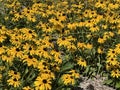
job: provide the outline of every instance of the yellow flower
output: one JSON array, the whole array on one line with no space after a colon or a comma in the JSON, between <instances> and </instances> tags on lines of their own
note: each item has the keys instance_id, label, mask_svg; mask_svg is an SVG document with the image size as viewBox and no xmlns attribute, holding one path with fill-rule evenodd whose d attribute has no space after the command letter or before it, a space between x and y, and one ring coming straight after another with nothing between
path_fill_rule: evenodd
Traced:
<instances>
[{"instance_id":1,"label":"yellow flower","mask_svg":"<svg viewBox=\"0 0 120 90\"><path fill-rule=\"evenodd\" d=\"M12 56L15 57L15 56L21 58L23 55L23 53L19 47L10 47L12 48L8 48L7 53L7 54Z\"/></svg>"},{"instance_id":2,"label":"yellow flower","mask_svg":"<svg viewBox=\"0 0 120 90\"><path fill-rule=\"evenodd\" d=\"M5 53L5 47L4 46L0 44L0 55L4 53Z\"/></svg>"},{"instance_id":3,"label":"yellow flower","mask_svg":"<svg viewBox=\"0 0 120 90\"><path fill-rule=\"evenodd\" d=\"M120 77L120 73L119 69L116 69L111 71L111 76L114 78L119 78Z\"/></svg>"},{"instance_id":4,"label":"yellow flower","mask_svg":"<svg viewBox=\"0 0 120 90\"><path fill-rule=\"evenodd\" d=\"M97 50L98 53L101 54L104 52L103 48L99 47Z\"/></svg>"},{"instance_id":5,"label":"yellow flower","mask_svg":"<svg viewBox=\"0 0 120 90\"><path fill-rule=\"evenodd\" d=\"M42 71L39 73L40 78L41 77L52 79L55 79L55 75L52 71L51 73L51 70L46 69Z\"/></svg>"},{"instance_id":6,"label":"yellow flower","mask_svg":"<svg viewBox=\"0 0 120 90\"><path fill-rule=\"evenodd\" d=\"M61 77L63 82L65 85L74 85L75 84L75 80L73 76L69 74L65 74Z\"/></svg>"},{"instance_id":7,"label":"yellow flower","mask_svg":"<svg viewBox=\"0 0 120 90\"><path fill-rule=\"evenodd\" d=\"M109 3L108 6L109 9L113 10L114 9L118 9L119 8L119 4L118 3L112 4L114 3Z\"/></svg>"},{"instance_id":8,"label":"yellow flower","mask_svg":"<svg viewBox=\"0 0 120 90\"><path fill-rule=\"evenodd\" d=\"M34 90L29 86L26 86L25 88L24 86L22 90Z\"/></svg>"},{"instance_id":9,"label":"yellow flower","mask_svg":"<svg viewBox=\"0 0 120 90\"><path fill-rule=\"evenodd\" d=\"M51 90L52 86L51 88L51 79L43 77L38 76L35 81L34 83L35 89L36 90Z\"/></svg>"},{"instance_id":10,"label":"yellow flower","mask_svg":"<svg viewBox=\"0 0 120 90\"><path fill-rule=\"evenodd\" d=\"M68 23L67 27L71 30L75 30L77 25L74 23Z\"/></svg>"},{"instance_id":11,"label":"yellow flower","mask_svg":"<svg viewBox=\"0 0 120 90\"><path fill-rule=\"evenodd\" d=\"M63 14L61 15L59 15L58 18L60 21L65 21L66 20L66 16Z\"/></svg>"},{"instance_id":12,"label":"yellow flower","mask_svg":"<svg viewBox=\"0 0 120 90\"><path fill-rule=\"evenodd\" d=\"M120 28L117 33L120 35Z\"/></svg>"},{"instance_id":13,"label":"yellow flower","mask_svg":"<svg viewBox=\"0 0 120 90\"><path fill-rule=\"evenodd\" d=\"M84 17L90 17L91 11L92 10L88 10L88 9L84 11L83 14Z\"/></svg>"},{"instance_id":14,"label":"yellow flower","mask_svg":"<svg viewBox=\"0 0 120 90\"><path fill-rule=\"evenodd\" d=\"M18 87L22 84L21 83L18 79L14 78L11 78L7 80L8 85L10 85L14 87Z\"/></svg>"},{"instance_id":15,"label":"yellow flower","mask_svg":"<svg viewBox=\"0 0 120 90\"><path fill-rule=\"evenodd\" d=\"M80 57L77 61L77 63L79 66L86 67L87 65L86 61L82 58Z\"/></svg>"},{"instance_id":16,"label":"yellow flower","mask_svg":"<svg viewBox=\"0 0 120 90\"><path fill-rule=\"evenodd\" d=\"M118 64L117 58L109 57L109 59L108 57L106 62L113 66L114 66Z\"/></svg>"},{"instance_id":17,"label":"yellow flower","mask_svg":"<svg viewBox=\"0 0 120 90\"><path fill-rule=\"evenodd\" d=\"M63 37L64 38L58 38L57 42L59 46L63 46L66 47L72 44L70 43L72 42L68 41L68 39Z\"/></svg>"},{"instance_id":18,"label":"yellow flower","mask_svg":"<svg viewBox=\"0 0 120 90\"><path fill-rule=\"evenodd\" d=\"M0 35L0 41L2 44L3 40L4 42L7 37L4 35Z\"/></svg>"},{"instance_id":19,"label":"yellow flower","mask_svg":"<svg viewBox=\"0 0 120 90\"><path fill-rule=\"evenodd\" d=\"M87 27L91 27L94 26L94 22L91 20L86 20L85 23L86 28Z\"/></svg>"},{"instance_id":20,"label":"yellow flower","mask_svg":"<svg viewBox=\"0 0 120 90\"><path fill-rule=\"evenodd\" d=\"M95 3L95 7L99 8L106 9L106 2L104 1L99 0Z\"/></svg>"},{"instance_id":21,"label":"yellow flower","mask_svg":"<svg viewBox=\"0 0 120 90\"><path fill-rule=\"evenodd\" d=\"M79 49L83 49L84 51L85 45L86 47L85 43L78 42L77 45L77 46Z\"/></svg>"},{"instance_id":22,"label":"yellow flower","mask_svg":"<svg viewBox=\"0 0 120 90\"><path fill-rule=\"evenodd\" d=\"M105 41L103 38L98 38L98 43L103 44Z\"/></svg>"},{"instance_id":23,"label":"yellow flower","mask_svg":"<svg viewBox=\"0 0 120 90\"><path fill-rule=\"evenodd\" d=\"M1 57L3 61L5 61L11 64L13 63L11 62L15 59L14 58L13 56L6 55L2 55L2 57Z\"/></svg>"},{"instance_id":24,"label":"yellow flower","mask_svg":"<svg viewBox=\"0 0 120 90\"><path fill-rule=\"evenodd\" d=\"M75 70L70 70L72 71L69 71L74 78L80 78L80 74Z\"/></svg>"},{"instance_id":25,"label":"yellow flower","mask_svg":"<svg viewBox=\"0 0 120 90\"><path fill-rule=\"evenodd\" d=\"M0 74L0 83L2 79L2 74Z\"/></svg>"},{"instance_id":26,"label":"yellow flower","mask_svg":"<svg viewBox=\"0 0 120 90\"><path fill-rule=\"evenodd\" d=\"M8 76L11 76L11 78L21 79L19 78L21 77L19 72L16 72L12 70L11 69L8 73Z\"/></svg>"},{"instance_id":27,"label":"yellow flower","mask_svg":"<svg viewBox=\"0 0 120 90\"><path fill-rule=\"evenodd\" d=\"M116 57L117 53L115 50L116 49L109 49L108 53L107 54L108 58L109 56L112 57Z\"/></svg>"},{"instance_id":28,"label":"yellow flower","mask_svg":"<svg viewBox=\"0 0 120 90\"><path fill-rule=\"evenodd\" d=\"M40 56L38 57L43 57L49 59L51 59L51 56L48 51L48 47L51 47L48 45L42 45L40 46L39 46L35 53L36 53L36 55Z\"/></svg>"},{"instance_id":29,"label":"yellow flower","mask_svg":"<svg viewBox=\"0 0 120 90\"><path fill-rule=\"evenodd\" d=\"M5 66L0 66L0 72L4 70L5 70Z\"/></svg>"},{"instance_id":30,"label":"yellow flower","mask_svg":"<svg viewBox=\"0 0 120 90\"><path fill-rule=\"evenodd\" d=\"M108 27L108 25L107 24L103 24L102 27L103 29L107 29Z\"/></svg>"},{"instance_id":31,"label":"yellow flower","mask_svg":"<svg viewBox=\"0 0 120 90\"><path fill-rule=\"evenodd\" d=\"M120 54L120 43L118 44L117 44L114 50L115 50L117 54Z\"/></svg>"},{"instance_id":32,"label":"yellow flower","mask_svg":"<svg viewBox=\"0 0 120 90\"><path fill-rule=\"evenodd\" d=\"M67 45L67 49L70 51L75 51L77 49L75 45L72 43L68 46Z\"/></svg>"},{"instance_id":33,"label":"yellow flower","mask_svg":"<svg viewBox=\"0 0 120 90\"><path fill-rule=\"evenodd\" d=\"M114 33L113 32L109 32L109 36L113 37L114 35Z\"/></svg>"},{"instance_id":34,"label":"yellow flower","mask_svg":"<svg viewBox=\"0 0 120 90\"><path fill-rule=\"evenodd\" d=\"M107 71L111 70L112 67L109 62L108 64L107 62L106 66L106 70L109 70Z\"/></svg>"},{"instance_id":35,"label":"yellow flower","mask_svg":"<svg viewBox=\"0 0 120 90\"><path fill-rule=\"evenodd\" d=\"M90 49L94 48L93 47L93 45L88 43L85 45L85 48Z\"/></svg>"},{"instance_id":36,"label":"yellow flower","mask_svg":"<svg viewBox=\"0 0 120 90\"><path fill-rule=\"evenodd\" d=\"M51 63L52 70L57 72L61 70L60 69L59 65L55 63Z\"/></svg>"},{"instance_id":37,"label":"yellow flower","mask_svg":"<svg viewBox=\"0 0 120 90\"><path fill-rule=\"evenodd\" d=\"M37 33L33 32L35 31L28 28L24 28L20 29L20 30L23 35L23 39L26 40L31 40L35 38L36 38L37 35L35 34Z\"/></svg>"},{"instance_id":38,"label":"yellow flower","mask_svg":"<svg viewBox=\"0 0 120 90\"><path fill-rule=\"evenodd\" d=\"M41 70L41 72L46 70L47 68L48 70L48 65L47 67L48 63L45 61L47 60L42 59L44 60L39 61L38 64L37 68L38 68L40 72Z\"/></svg>"},{"instance_id":39,"label":"yellow flower","mask_svg":"<svg viewBox=\"0 0 120 90\"><path fill-rule=\"evenodd\" d=\"M23 58L24 56L23 61L24 62L26 62L28 66L33 66L34 68L37 67L38 63L37 59L30 55L24 55Z\"/></svg>"},{"instance_id":40,"label":"yellow flower","mask_svg":"<svg viewBox=\"0 0 120 90\"><path fill-rule=\"evenodd\" d=\"M99 27L94 25L95 26L90 27L90 31L92 32L96 32L99 31Z\"/></svg>"}]
</instances>

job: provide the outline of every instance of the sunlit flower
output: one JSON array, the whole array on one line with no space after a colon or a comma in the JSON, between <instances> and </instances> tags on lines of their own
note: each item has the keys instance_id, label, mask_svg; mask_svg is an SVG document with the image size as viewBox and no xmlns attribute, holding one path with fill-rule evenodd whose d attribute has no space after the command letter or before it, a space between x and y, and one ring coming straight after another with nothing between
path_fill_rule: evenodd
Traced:
<instances>
[{"instance_id":1,"label":"sunlit flower","mask_svg":"<svg viewBox=\"0 0 120 90\"><path fill-rule=\"evenodd\" d=\"M10 85L14 87L18 87L22 84L21 83L18 79L14 78L11 78L7 80L8 85Z\"/></svg>"},{"instance_id":2,"label":"sunlit flower","mask_svg":"<svg viewBox=\"0 0 120 90\"><path fill-rule=\"evenodd\" d=\"M40 77L38 76L35 81L34 83L35 89L36 90L51 90L51 79L43 77Z\"/></svg>"},{"instance_id":3,"label":"sunlit flower","mask_svg":"<svg viewBox=\"0 0 120 90\"><path fill-rule=\"evenodd\" d=\"M111 72L111 76L114 78L119 78L120 76L120 72L117 68L116 70L112 70Z\"/></svg>"},{"instance_id":4,"label":"sunlit flower","mask_svg":"<svg viewBox=\"0 0 120 90\"><path fill-rule=\"evenodd\" d=\"M74 85L75 84L75 80L73 76L69 74L65 74L62 76L62 80L65 85Z\"/></svg>"},{"instance_id":5,"label":"sunlit flower","mask_svg":"<svg viewBox=\"0 0 120 90\"><path fill-rule=\"evenodd\" d=\"M83 67L86 67L87 65L86 61L82 58L81 57L77 60L77 64Z\"/></svg>"}]
</instances>

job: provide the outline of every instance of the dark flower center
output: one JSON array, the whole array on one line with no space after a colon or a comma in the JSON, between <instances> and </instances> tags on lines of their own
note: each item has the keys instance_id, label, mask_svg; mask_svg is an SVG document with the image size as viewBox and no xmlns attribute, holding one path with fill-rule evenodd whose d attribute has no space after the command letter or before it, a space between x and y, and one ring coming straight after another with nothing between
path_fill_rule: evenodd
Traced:
<instances>
[{"instance_id":1,"label":"dark flower center","mask_svg":"<svg viewBox=\"0 0 120 90\"><path fill-rule=\"evenodd\" d=\"M73 79L73 76L70 76L71 79Z\"/></svg>"},{"instance_id":2,"label":"dark flower center","mask_svg":"<svg viewBox=\"0 0 120 90\"><path fill-rule=\"evenodd\" d=\"M30 54L29 57L31 60L33 58Z\"/></svg>"},{"instance_id":3,"label":"dark flower center","mask_svg":"<svg viewBox=\"0 0 120 90\"><path fill-rule=\"evenodd\" d=\"M43 62L43 65L46 66L47 66L46 62Z\"/></svg>"},{"instance_id":4,"label":"dark flower center","mask_svg":"<svg viewBox=\"0 0 120 90\"><path fill-rule=\"evenodd\" d=\"M13 81L17 81L16 77L15 79L14 77Z\"/></svg>"},{"instance_id":5,"label":"dark flower center","mask_svg":"<svg viewBox=\"0 0 120 90\"><path fill-rule=\"evenodd\" d=\"M102 0L100 3L103 4Z\"/></svg>"},{"instance_id":6,"label":"dark flower center","mask_svg":"<svg viewBox=\"0 0 120 90\"><path fill-rule=\"evenodd\" d=\"M2 47L2 44L0 44L0 47Z\"/></svg>"},{"instance_id":7,"label":"dark flower center","mask_svg":"<svg viewBox=\"0 0 120 90\"><path fill-rule=\"evenodd\" d=\"M15 39L15 41L18 41L18 39Z\"/></svg>"},{"instance_id":8,"label":"dark flower center","mask_svg":"<svg viewBox=\"0 0 120 90\"><path fill-rule=\"evenodd\" d=\"M31 29L30 31L29 29L29 33L32 33Z\"/></svg>"},{"instance_id":9,"label":"dark flower center","mask_svg":"<svg viewBox=\"0 0 120 90\"><path fill-rule=\"evenodd\" d=\"M19 52L21 50L19 48L15 48L17 49L15 50Z\"/></svg>"},{"instance_id":10,"label":"dark flower center","mask_svg":"<svg viewBox=\"0 0 120 90\"><path fill-rule=\"evenodd\" d=\"M57 65L54 65L54 67L57 67Z\"/></svg>"},{"instance_id":11,"label":"dark flower center","mask_svg":"<svg viewBox=\"0 0 120 90\"><path fill-rule=\"evenodd\" d=\"M47 82L47 80L45 79L43 79L43 83L46 84Z\"/></svg>"},{"instance_id":12,"label":"dark flower center","mask_svg":"<svg viewBox=\"0 0 120 90\"><path fill-rule=\"evenodd\" d=\"M44 70L48 68L44 67L43 70L44 68Z\"/></svg>"},{"instance_id":13,"label":"dark flower center","mask_svg":"<svg viewBox=\"0 0 120 90\"><path fill-rule=\"evenodd\" d=\"M29 49L30 50L32 50L31 46Z\"/></svg>"},{"instance_id":14,"label":"dark flower center","mask_svg":"<svg viewBox=\"0 0 120 90\"><path fill-rule=\"evenodd\" d=\"M112 51L112 53L115 53L115 51Z\"/></svg>"},{"instance_id":15,"label":"dark flower center","mask_svg":"<svg viewBox=\"0 0 120 90\"><path fill-rule=\"evenodd\" d=\"M46 74L49 74L47 73L49 72L45 71Z\"/></svg>"},{"instance_id":16,"label":"dark flower center","mask_svg":"<svg viewBox=\"0 0 120 90\"><path fill-rule=\"evenodd\" d=\"M62 36L62 40L65 40L64 36L63 38Z\"/></svg>"},{"instance_id":17,"label":"dark flower center","mask_svg":"<svg viewBox=\"0 0 120 90\"><path fill-rule=\"evenodd\" d=\"M113 61L113 59L110 60Z\"/></svg>"},{"instance_id":18,"label":"dark flower center","mask_svg":"<svg viewBox=\"0 0 120 90\"><path fill-rule=\"evenodd\" d=\"M17 72L14 72L14 74L17 74Z\"/></svg>"},{"instance_id":19,"label":"dark flower center","mask_svg":"<svg viewBox=\"0 0 120 90\"><path fill-rule=\"evenodd\" d=\"M43 48L44 51L47 51L47 48Z\"/></svg>"}]
</instances>

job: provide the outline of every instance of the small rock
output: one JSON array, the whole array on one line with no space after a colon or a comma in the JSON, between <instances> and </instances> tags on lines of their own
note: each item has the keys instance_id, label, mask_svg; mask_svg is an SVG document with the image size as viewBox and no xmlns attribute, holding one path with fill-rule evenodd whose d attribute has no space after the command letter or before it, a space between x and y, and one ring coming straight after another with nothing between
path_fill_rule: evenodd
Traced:
<instances>
[{"instance_id":1,"label":"small rock","mask_svg":"<svg viewBox=\"0 0 120 90\"><path fill-rule=\"evenodd\" d=\"M91 84L89 84L86 88L86 90L94 90L94 86Z\"/></svg>"}]
</instances>

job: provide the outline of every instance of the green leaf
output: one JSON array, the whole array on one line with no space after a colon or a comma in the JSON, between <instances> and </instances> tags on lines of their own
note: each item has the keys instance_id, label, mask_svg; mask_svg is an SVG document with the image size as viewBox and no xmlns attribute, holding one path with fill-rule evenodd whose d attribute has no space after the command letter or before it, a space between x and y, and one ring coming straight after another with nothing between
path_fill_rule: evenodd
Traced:
<instances>
[{"instance_id":1,"label":"green leaf","mask_svg":"<svg viewBox=\"0 0 120 90\"><path fill-rule=\"evenodd\" d=\"M71 88L67 88L64 90L71 90Z\"/></svg>"},{"instance_id":2,"label":"green leaf","mask_svg":"<svg viewBox=\"0 0 120 90\"><path fill-rule=\"evenodd\" d=\"M71 90L71 88L63 88L60 90Z\"/></svg>"},{"instance_id":3,"label":"green leaf","mask_svg":"<svg viewBox=\"0 0 120 90\"><path fill-rule=\"evenodd\" d=\"M74 66L75 65L69 62L65 63L61 68L61 72L62 72L72 69Z\"/></svg>"},{"instance_id":4,"label":"green leaf","mask_svg":"<svg viewBox=\"0 0 120 90\"><path fill-rule=\"evenodd\" d=\"M29 72L28 67L26 67L25 71L25 75L26 74Z\"/></svg>"},{"instance_id":5,"label":"green leaf","mask_svg":"<svg viewBox=\"0 0 120 90\"><path fill-rule=\"evenodd\" d=\"M86 74L89 72L90 68L90 66L87 66L86 70L83 72Z\"/></svg>"},{"instance_id":6,"label":"green leaf","mask_svg":"<svg viewBox=\"0 0 120 90\"><path fill-rule=\"evenodd\" d=\"M61 78L59 78L58 83L58 85L62 85L62 83L63 83Z\"/></svg>"},{"instance_id":7,"label":"green leaf","mask_svg":"<svg viewBox=\"0 0 120 90\"><path fill-rule=\"evenodd\" d=\"M112 83L114 81L111 79L107 80L106 79L103 83L108 85Z\"/></svg>"},{"instance_id":8,"label":"green leaf","mask_svg":"<svg viewBox=\"0 0 120 90\"><path fill-rule=\"evenodd\" d=\"M120 88L120 82L117 82L115 86L116 88Z\"/></svg>"}]
</instances>

